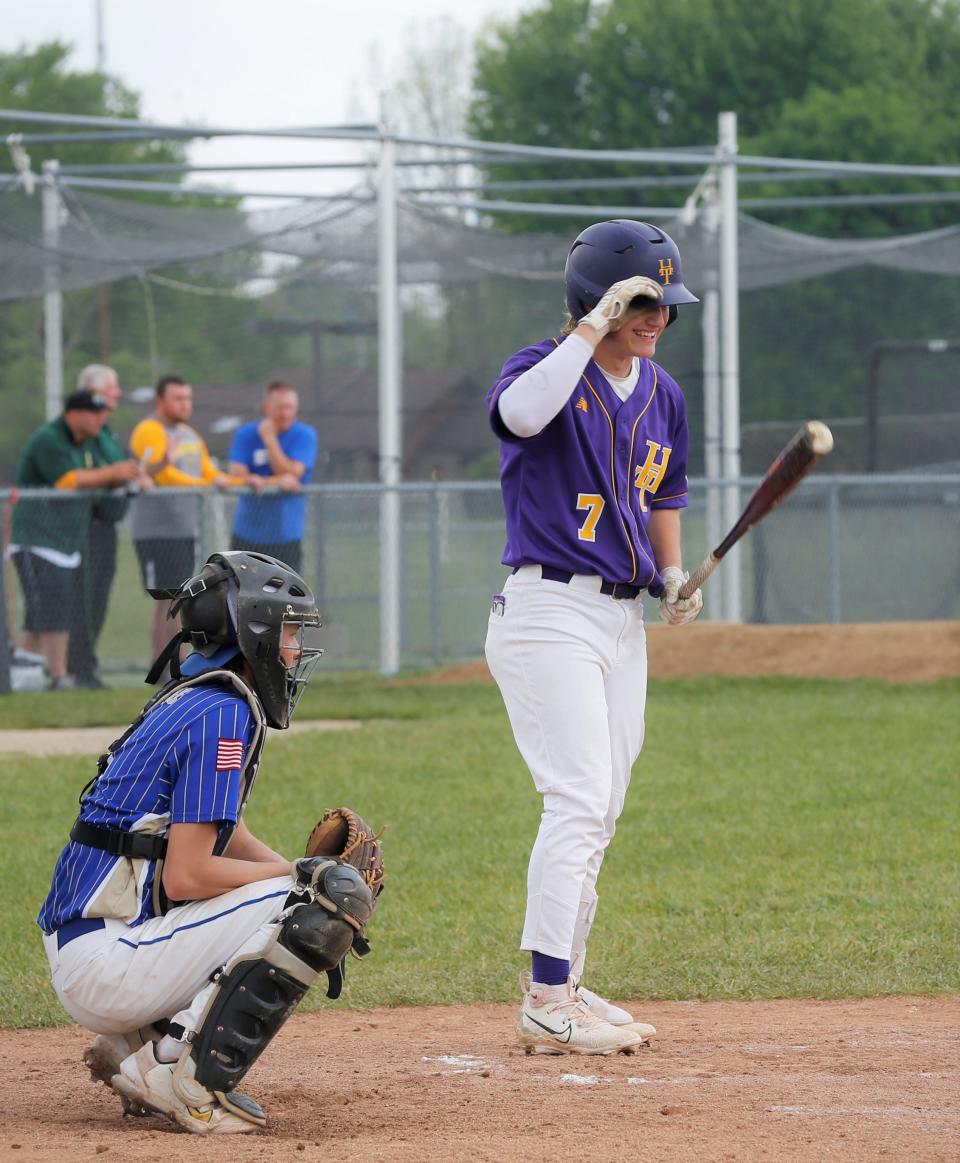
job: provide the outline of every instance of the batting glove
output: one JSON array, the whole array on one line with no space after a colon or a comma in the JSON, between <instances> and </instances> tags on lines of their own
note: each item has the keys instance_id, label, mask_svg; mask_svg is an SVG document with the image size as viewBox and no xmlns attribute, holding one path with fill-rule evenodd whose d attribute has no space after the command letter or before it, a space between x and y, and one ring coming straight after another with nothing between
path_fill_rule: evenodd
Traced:
<instances>
[{"instance_id":1,"label":"batting glove","mask_svg":"<svg viewBox=\"0 0 960 1163\"><path fill-rule=\"evenodd\" d=\"M613 284L606 292L594 308L578 322L590 325L601 338L610 332L616 331L622 324L632 301L637 298L650 299L650 306L657 304L663 297L663 288L653 280L645 276L634 276Z\"/></svg>"},{"instance_id":2,"label":"batting glove","mask_svg":"<svg viewBox=\"0 0 960 1163\"><path fill-rule=\"evenodd\" d=\"M689 574L676 566L668 566L661 572L665 590L660 600L659 615L662 621L671 626L677 626L689 623L696 619L703 607L702 591L698 588L689 598L683 599L679 598L679 589L689 578Z\"/></svg>"}]
</instances>

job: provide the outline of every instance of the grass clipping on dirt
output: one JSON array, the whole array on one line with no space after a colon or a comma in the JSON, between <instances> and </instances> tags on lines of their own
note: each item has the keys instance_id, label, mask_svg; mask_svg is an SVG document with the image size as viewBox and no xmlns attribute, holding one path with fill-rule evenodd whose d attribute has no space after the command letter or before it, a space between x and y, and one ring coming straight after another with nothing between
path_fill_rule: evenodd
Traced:
<instances>
[{"instance_id":1,"label":"grass clipping on dirt","mask_svg":"<svg viewBox=\"0 0 960 1163\"><path fill-rule=\"evenodd\" d=\"M601 898L585 982L618 998L713 998L827 997L960 992L960 883L955 844L958 681L899 686L882 682L710 678L654 683L649 696L647 741L598 885ZM515 747L497 690L488 685L430 686L351 677L326 679L310 691L312 713L368 720L361 731L270 738L247 819L255 833L293 858L324 808L349 804L376 826L385 824L386 888L369 931L374 953L350 966L342 1007L513 1000L515 996L527 859L541 805ZM0 826L4 908L0 917L0 1023L27 1027L66 1020L50 987L35 918L94 760L0 758L5 803ZM320 982L305 999L307 1009L329 1005ZM70 719L81 721L83 702L77 695Z\"/></svg>"}]
</instances>

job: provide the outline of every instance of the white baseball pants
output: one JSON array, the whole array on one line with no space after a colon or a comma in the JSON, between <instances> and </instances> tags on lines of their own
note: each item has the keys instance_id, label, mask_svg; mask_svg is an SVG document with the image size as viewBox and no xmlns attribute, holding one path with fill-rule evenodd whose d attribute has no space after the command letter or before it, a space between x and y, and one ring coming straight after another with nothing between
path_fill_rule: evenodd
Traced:
<instances>
[{"instance_id":1,"label":"white baseball pants","mask_svg":"<svg viewBox=\"0 0 960 1163\"><path fill-rule=\"evenodd\" d=\"M56 934L43 937L55 991L67 1012L81 1025L100 1034L124 1034L166 1017L193 1031L214 988L209 976L238 954L254 954L268 945L293 884L292 877L278 877L237 888L219 897L185 904L131 929L121 920L106 920L105 929L81 935L58 950Z\"/></svg>"},{"instance_id":2,"label":"white baseball pants","mask_svg":"<svg viewBox=\"0 0 960 1163\"><path fill-rule=\"evenodd\" d=\"M603 856L621 812L632 769L643 743L647 669L642 599L620 600L599 593L600 578L575 574L569 584L541 579L539 566L525 566L506 580L501 601L495 598L488 624L485 656L503 697L517 745L543 798L543 813L528 867L528 896L521 948L572 961L571 970L579 980L597 900L595 887Z\"/></svg>"}]
</instances>

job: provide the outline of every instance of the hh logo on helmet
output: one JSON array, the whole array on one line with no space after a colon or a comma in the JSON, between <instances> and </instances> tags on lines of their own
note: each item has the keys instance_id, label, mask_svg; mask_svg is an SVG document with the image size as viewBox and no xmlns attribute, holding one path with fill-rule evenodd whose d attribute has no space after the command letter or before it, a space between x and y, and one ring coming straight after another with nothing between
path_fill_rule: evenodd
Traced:
<instances>
[{"instance_id":1,"label":"hh logo on helmet","mask_svg":"<svg viewBox=\"0 0 960 1163\"><path fill-rule=\"evenodd\" d=\"M670 285L671 278L674 273L674 269L672 259L664 259L660 258L658 266L658 273L664 285Z\"/></svg>"}]
</instances>

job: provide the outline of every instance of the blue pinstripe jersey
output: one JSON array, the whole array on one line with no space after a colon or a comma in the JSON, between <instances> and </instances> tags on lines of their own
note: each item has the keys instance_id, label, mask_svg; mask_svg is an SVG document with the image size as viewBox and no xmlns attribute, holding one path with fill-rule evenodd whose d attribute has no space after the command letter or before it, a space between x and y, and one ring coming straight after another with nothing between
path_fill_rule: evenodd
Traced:
<instances>
[{"instance_id":1,"label":"blue pinstripe jersey","mask_svg":"<svg viewBox=\"0 0 960 1163\"><path fill-rule=\"evenodd\" d=\"M163 835L171 823L215 823L232 833L240 811L241 769L257 725L247 701L229 689L214 683L184 688L153 709L118 750L81 805L80 819L93 827ZM156 863L118 857L70 840L61 853L54 872L50 891L37 919L42 930L48 934L72 919L112 915L137 925L155 914L152 895Z\"/></svg>"}]
</instances>

